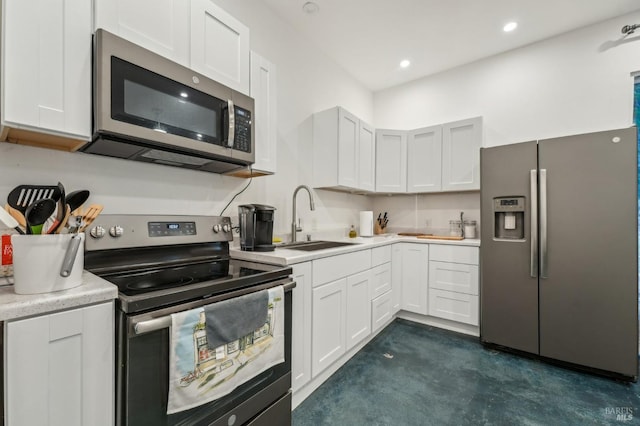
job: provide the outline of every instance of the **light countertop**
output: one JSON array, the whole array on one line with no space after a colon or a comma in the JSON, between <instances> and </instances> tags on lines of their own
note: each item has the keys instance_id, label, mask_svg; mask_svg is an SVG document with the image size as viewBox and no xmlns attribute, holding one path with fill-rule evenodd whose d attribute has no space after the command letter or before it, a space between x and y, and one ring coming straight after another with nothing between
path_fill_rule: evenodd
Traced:
<instances>
[{"instance_id":1,"label":"light countertop","mask_svg":"<svg viewBox=\"0 0 640 426\"><path fill-rule=\"evenodd\" d=\"M356 244L314 251L304 251L277 247L274 251L266 252L241 251L239 247L231 249L231 257L235 259L246 260L257 262L280 265L290 265L331 256L369 249L399 242L406 242L420 244L439 244L480 247L480 239L449 240L427 239L419 239L415 237L403 236L399 236L395 234L387 234L371 237L362 237L338 239L326 239L333 241L350 242Z\"/></svg>"},{"instance_id":2,"label":"light countertop","mask_svg":"<svg viewBox=\"0 0 640 426\"><path fill-rule=\"evenodd\" d=\"M118 297L118 287L85 270L82 274L82 285L66 290L46 293L24 295L15 293L12 285L0 286L0 321L12 320L35 315L39 315L112 300Z\"/></svg>"}]
</instances>

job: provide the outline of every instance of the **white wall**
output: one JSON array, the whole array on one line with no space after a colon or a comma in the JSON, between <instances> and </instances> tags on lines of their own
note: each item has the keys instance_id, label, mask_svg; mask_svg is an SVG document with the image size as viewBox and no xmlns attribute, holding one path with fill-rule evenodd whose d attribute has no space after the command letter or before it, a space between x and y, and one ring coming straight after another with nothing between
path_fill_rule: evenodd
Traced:
<instances>
[{"instance_id":1,"label":"white wall","mask_svg":"<svg viewBox=\"0 0 640 426\"><path fill-rule=\"evenodd\" d=\"M294 188L299 184L310 184L306 151L310 132L309 117L314 112L340 104L368 121L372 119L373 94L365 88L276 16L262 2L222 0L215 2L251 29L251 48L277 66L278 78L278 173L273 176L254 178L250 186L226 211L226 215L237 216L237 205L250 202L270 204L276 207L275 234L289 233L291 220L291 199ZM78 153L68 153L0 143L0 197L5 197L14 186L25 183L49 184L61 181L68 190L83 188L91 190L90 203L100 203L105 205L104 213L177 214L195 214L218 215L233 195L247 184L248 180L163 166L152 165ZM346 231L356 218L359 210L370 209L372 201L364 196L315 191L316 211L310 213L306 194L299 194L298 210L306 230L339 227Z\"/></svg>"},{"instance_id":2,"label":"white wall","mask_svg":"<svg viewBox=\"0 0 640 426\"><path fill-rule=\"evenodd\" d=\"M410 129L477 116L483 116L484 146L493 146L539 139L632 126L633 100L633 72L640 71L640 33L621 40L620 28L624 25L640 22L640 13L633 13L575 31L426 78L374 94L374 122L376 127L385 128ZM392 210L394 205L415 203L423 207L397 225L424 227L423 218L435 217L433 226L449 226L444 216L455 216L457 209L451 208L449 197L422 195L410 196L377 199L375 203L375 210ZM479 211L479 196L475 195L476 204L467 205L466 209ZM463 201L471 195L460 194Z\"/></svg>"}]
</instances>

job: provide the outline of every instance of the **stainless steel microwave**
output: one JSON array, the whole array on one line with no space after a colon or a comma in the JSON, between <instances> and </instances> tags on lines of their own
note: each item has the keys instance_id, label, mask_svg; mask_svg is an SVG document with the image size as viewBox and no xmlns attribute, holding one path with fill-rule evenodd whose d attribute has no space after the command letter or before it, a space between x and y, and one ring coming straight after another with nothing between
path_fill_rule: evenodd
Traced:
<instances>
[{"instance_id":1,"label":"stainless steel microwave","mask_svg":"<svg viewBox=\"0 0 640 426\"><path fill-rule=\"evenodd\" d=\"M253 122L254 100L247 96L102 29L97 29L94 40L93 99L93 139L80 150L88 153L212 172L223 173L246 167L255 161Z\"/></svg>"}]
</instances>

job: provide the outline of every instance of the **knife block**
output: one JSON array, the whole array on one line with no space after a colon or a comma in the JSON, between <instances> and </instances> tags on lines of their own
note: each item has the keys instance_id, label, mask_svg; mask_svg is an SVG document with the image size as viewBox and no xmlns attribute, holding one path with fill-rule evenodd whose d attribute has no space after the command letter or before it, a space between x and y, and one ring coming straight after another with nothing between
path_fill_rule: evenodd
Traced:
<instances>
[{"instance_id":1,"label":"knife block","mask_svg":"<svg viewBox=\"0 0 640 426\"><path fill-rule=\"evenodd\" d=\"M374 223L374 228L373 230L375 235L380 235L385 233L384 230L376 220Z\"/></svg>"}]
</instances>

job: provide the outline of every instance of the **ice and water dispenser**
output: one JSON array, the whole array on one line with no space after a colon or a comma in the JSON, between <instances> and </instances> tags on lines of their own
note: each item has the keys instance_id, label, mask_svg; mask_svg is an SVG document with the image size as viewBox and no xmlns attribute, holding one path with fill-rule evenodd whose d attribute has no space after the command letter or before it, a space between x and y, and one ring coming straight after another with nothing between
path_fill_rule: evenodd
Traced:
<instances>
[{"instance_id":1,"label":"ice and water dispenser","mask_svg":"<svg viewBox=\"0 0 640 426\"><path fill-rule=\"evenodd\" d=\"M494 239L499 240L523 240L525 237L525 231L524 227L525 221L525 197L498 197L493 199L494 221Z\"/></svg>"}]
</instances>

